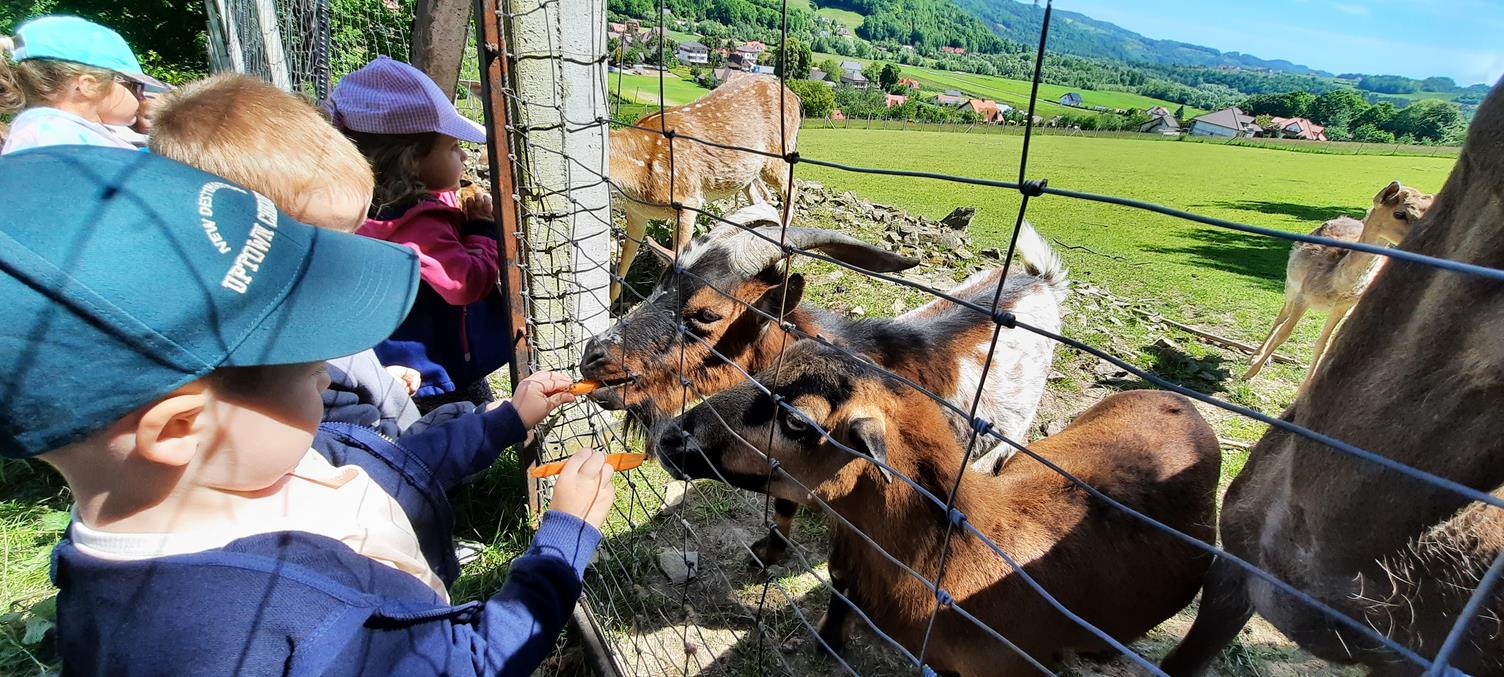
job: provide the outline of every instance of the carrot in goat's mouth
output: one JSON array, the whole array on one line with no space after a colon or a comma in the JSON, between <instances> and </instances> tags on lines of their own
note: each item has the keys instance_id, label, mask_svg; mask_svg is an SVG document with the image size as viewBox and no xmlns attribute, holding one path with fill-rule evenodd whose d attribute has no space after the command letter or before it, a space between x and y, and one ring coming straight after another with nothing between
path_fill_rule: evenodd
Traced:
<instances>
[{"instance_id":1,"label":"carrot in goat's mouth","mask_svg":"<svg viewBox=\"0 0 1504 677\"><path fill-rule=\"evenodd\" d=\"M581 380L569 386L567 390L570 394L577 396L582 396L590 393L604 386L603 382L595 380Z\"/></svg>"},{"instance_id":2,"label":"carrot in goat's mouth","mask_svg":"<svg viewBox=\"0 0 1504 677\"><path fill-rule=\"evenodd\" d=\"M607 454L606 463L619 472L635 469L646 460L646 455L639 453L614 453ZM566 461L558 461L539 465L529 470L528 475L532 478L539 478L557 475L563 471Z\"/></svg>"}]
</instances>

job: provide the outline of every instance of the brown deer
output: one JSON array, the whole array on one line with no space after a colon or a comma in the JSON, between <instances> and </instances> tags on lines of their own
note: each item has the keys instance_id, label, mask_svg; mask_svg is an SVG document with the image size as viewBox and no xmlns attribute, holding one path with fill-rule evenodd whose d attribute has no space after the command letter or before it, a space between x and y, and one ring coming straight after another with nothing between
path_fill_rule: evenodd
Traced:
<instances>
[{"instance_id":1,"label":"brown deer","mask_svg":"<svg viewBox=\"0 0 1504 677\"><path fill-rule=\"evenodd\" d=\"M1286 340L1308 309L1327 312L1326 322L1314 345L1311 365L1302 384L1302 389L1315 372L1332 335L1384 265L1385 258L1377 255L1324 245L1297 242L1292 248L1287 264L1284 303L1269 334L1251 360L1244 379L1255 376ZM1412 224L1424 215L1434 197L1394 181L1375 195L1372 206L1362 221L1343 216L1323 223L1311 235L1351 242L1398 244L1408 232Z\"/></svg>"},{"instance_id":2,"label":"brown deer","mask_svg":"<svg viewBox=\"0 0 1504 677\"><path fill-rule=\"evenodd\" d=\"M1246 466L1227 491L1220 525L1223 548L1428 659L1433 657L1485 569L1504 547L1504 511L1281 429L1271 429L1252 450ZM1504 282L1404 261L1393 261L1366 292L1310 383L1283 415L1285 420L1497 497L1504 491ZM1221 557L1208 577L1197 619L1181 646L1164 661L1166 671L1180 675L1201 674L1255 610L1308 651L1330 661L1363 663L1380 675L1415 675L1422 669L1368 635L1343 626ZM1458 162L1434 205L1403 242L1406 251L1504 269L1504 91L1497 86L1477 111ZM1496 586L1480 614L1472 619L1450 665L1471 675L1504 675L1504 586Z\"/></svg>"},{"instance_id":3,"label":"brown deer","mask_svg":"<svg viewBox=\"0 0 1504 677\"><path fill-rule=\"evenodd\" d=\"M788 349L781 367L760 372L757 381L801 413L785 410L756 383L746 382L712 396L680 418L655 444L659 459L680 478L722 478L740 487L806 503L811 493L844 520L830 517L833 548L829 568L833 587L847 596L885 632L913 652L919 652L937 596L928 586L874 550L875 545L932 581L941 561L948 513L892 473L902 474L938 497L947 496L963 466L963 450L939 404L870 363L807 339ZM1132 641L1190 604L1213 557L1091 496L1040 462L1021 458L996 475L970 470L963 476L955 505L965 518L1067 608L1119 641ZM1111 395L1085 412L1063 431L1030 446L1031 450L1110 496L1198 539L1212 539L1220 452L1215 433L1186 398L1172 393L1142 390ZM978 537L956 527L942 588L962 607L1043 665L1057 664L1069 651L1100 652L1111 647L1052 607L1023 580L1023 576ZM944 608L937 617L925 659L934 669L966 675L1033 674L1029 662L951 608ZM826 644L840 653L849 607L835 597L819 632ZM831 445L811 422L852 451ZM781 465L770 472L769 455Z\"/></svg>"},{"instance_id":4,"label":"brown deer","mask_svg":"<svg viewBox=\"0 0 1504 677\"><path fill-rule=\"evenodd\" d=\"M624 279L641 244L647 239L646 227L649 220L668 220L676 224L674 250L682 250L693 239L697 211L706 205L744 192L753 203L763 201L765 186L775 189L786 206L793 203L794 186L788 182L788 164L781 156L794 150L801 119L800 98L775 79L741 74L692 103L649 114L631 126L611 130L610 174L614 185L625 197L626 233L609 298L614 302L620 294L620 281ZM746 148L780 157L715 146L690 139L665 137L666 132L738 148ZM667 205L680 204L686 208L677 210Z\"/></svg>"}]
</instances>

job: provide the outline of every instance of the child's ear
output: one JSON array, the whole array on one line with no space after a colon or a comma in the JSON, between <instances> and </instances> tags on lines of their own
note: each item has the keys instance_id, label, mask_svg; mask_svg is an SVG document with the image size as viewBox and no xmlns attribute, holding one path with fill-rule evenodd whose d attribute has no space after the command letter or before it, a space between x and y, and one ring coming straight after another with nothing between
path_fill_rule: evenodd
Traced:
<instances>
[{"instance_id":1,"label":"child's ear","mask_svg":"<svg viewBox=\"0 0 1504 677\"><path fill-rule=\"evenodd\" d=\"M197 416L204 410L205 396L201 393L172 395L149 407L141 416L136 427L136 450L140 456L151 462L172 466L185 466L198 453L199 439L194 433Z\"/></svg>"}]
</instances>

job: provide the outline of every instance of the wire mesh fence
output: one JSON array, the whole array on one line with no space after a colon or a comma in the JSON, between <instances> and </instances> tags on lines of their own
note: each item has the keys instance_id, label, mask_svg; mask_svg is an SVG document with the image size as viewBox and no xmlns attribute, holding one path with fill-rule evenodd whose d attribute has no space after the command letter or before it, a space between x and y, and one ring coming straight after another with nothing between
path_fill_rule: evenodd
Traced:
<instances>
[{"instance_id":1,"label":"wire mesh fence","mask_svg":"<svg viewBox=\"0 0 1504 677\"><path fill-rule=\"evenodd\" d=\"M556 2L512 5L497 12L500 57L516 70L540 61L553 93L522 85L518 75L493 83L495 100L511 113L504 140L516 165L518 264L533 352L527 368L569 369L591 359L592 335L617 356L663 371L660 375L615 365L609 393L596 399L624 412L612 415L587 402L568 409L542 443L541 460L561 458L582 444L612 451L672 449L679 465L695 465L710 482L675 482L651 466L619 477L619 503L587 586L587 602L599 620L615 669L631 674L807 673L833 665L854 675L943 670L978 672L960 654L1012 656L996 666L1052 673L1059 659L1016 625L1001 624L983 596L955 596L979 566L1004 578L1085 634L1079 645L1106 648L1134 669L1164 674L1129 645L1135 636L1098 614L1070 609L1071 587L1101 584L1075 580L1066 585L999 544L1008 540L959 508L970 465L961 462L954 477L914 477L802 408L781 371L807 365L784 365L796 343L820 344L855 373L870 368L963 423L956 438L966 462L993 445L1018 455L1000 473L1033 463L1088 496L1100 519L1124 519L1217 562L1213 575L1243 577L1316 614L1326 633L1352 641L1354 657L1382 656L1398 672L1443 673L1481 609L1487 609L1503 557L1464 567L1465 606L1443 614L1449 630L1438 647L1411 642L1393 628L1381 628L1218 546L1211 534L1168 524L1170 519L1084 479L981 414L985 392L1009 386L989 379L1018 335L1029 335L1084 352L1160 388L1308 441L1488 510L1504 507L1504 499L1479 488L1173 382L1098 347L1025 319L1007 303L1029 202L1047 197L1094 201L1163 214L1255 237L1279 238L1370 254L1499 282L1504 270L1369 244L1332 240L1203 216L1131 199L1055 187L1029 173L1030 126L1026 126L1016 182L852 165L799 154L785 124L780 147L739 145L734 139L697 137L675 127L697 105L661 110L636 124L614 122L606 112L614 86L604 66L605 40L599 4ZM1019 192L1021 201L1001 268L981 283L949 291L864 267L807 242L788 191L774 220L746 221L696 200L684 159L706 148L784 160L790 189L801 165ZM878 283L916 290L953 309L980 317L987 328L972 389L950 399L830 326L810 325L788 300L791 279L804 264L835 266ZM926 506L910 529L939 531L929 553L893 552L831 499L825 486L797 476L785 436L773 423L749 427L714 394L739 390L769 418L806 432L808 444L849 455L856 466L880 468L890 487L905 486ZM600 245L603 238L652 249L651 236L618 225L621 212L646 207L710 226L712 239L776 253L755 272L776 298L749 299L739 282L705 272L706 244L669 249L625 275ZM879 599L896 591L860 589L831 548L865 542L864 556L886 560L925 590L929 601L907 626ZM668 199L643 198L640 186L622 184L603 140L607 130L633 129L660 137L653 154L628 158L666 175ZM718 320L684 315L689 298L723 300L743 321L777 337L769 354L751 360L722 334L704 329ZM847 601L866 637L825 664L815 650L836 648L819 620L824 607L844 608ZM792 486L812 513L789 531L792 509L783 501L730 488ZM761 474L726 466L729 447L761 457ZM769 559L769 539L787 540L783 563L767 568L748 567L750 557ZM1038 46L1030 118L1047 45L1048 11ZM711 439L700 439L685 426L708 417L716 422ZM588 33L556 28L583 15L591 20ZM554 33L525 26L554 12ZM620 303L609 302L613 282L623 289ZM799 104L780 93L778 111ZM571 106L569 96L583 92L589 102ZM577 135L596 141L578 153ZM657 320L657 335L637 330Z\"/></svg>"},{"instance_id":2,"label":"wire mesh fence","mask_svg":"<svg viewBox=\"0 0 1504 677\"><path fill-rule=\"evenodd\" d=\"M996 392L1013 393L1012 366L1028 361L1048 372L1051 353L1018 355L1019 342L1067 346L1163 389L1361 463L1493 515L1504 503L1491 483L1448 476L1433 464L1408 463L1283 417L1273 417L1176 382L1018 309L1016 280L1038 274L1015 258L1031 241L1025 218L1032 199L1084 200L1153 212L1254 238L1278 238L1378 256L1499 284L1504 276L1496 267L1234 222L1125 198L1053 186L1028 171L1033 126L1025 124L1016 181L856 165L798 153L786 113L799 105L785 87L777 87L777 142L754 146L726 137L690 134L677 127L695 104L632 123L612 119L621 76L607 72L604 0L488 0L478 3L478 70L461 73L460 106L492 123L491 176L502 199L505 268L520 348L513 378L543 369L573 371L602 343L618 363L605 395L563 409L540 430L531 458L544 463L579 450L677 452L674 476L655 463L618 476L618 500L586 585L587 631L604 639L603 669L624 674L806 674L834 668L850 674L1055 672L1060 654L1016 623L1001 622L991 591L1008 587L1013 602L1076 630L1075 644L1116 654L1119 668L1165 674L1110 614L1079 607L1075 588L1101 589L1101 581L1059 580L968 509L978 478L994 474L969 462L990 452L1008 459L997 476L1040 471L1086 499L1093 519L1128 525L1183 548L1218 580L1251 581L1267 594L1312 614L1325 639L1337 638L1352 657L1384 662L1397 674L1447 674L1458 650L1490 672L1487 619L1497 612L1498 550L1458 567L1448 607L1434 620L1444 631L1421 639L1302 586L1301 578L1263 568L1258 558L1221 549L1205 523L1190 528L1029 445L1024 430L997 417ZM801 218L793 191L803 166L1016 193L1019 206L998 265L954 290L896 274L790 225ZM318 99L338 77L379 54L407 54L412 0L216 0L222 59ZM785 386L808 362L811 344L821 346L856 378L872 375L903 398L919 398L940 412L959 461L948 476L925 476L880 455L808 411ZM798 304L803 270L839 271L881 288L933 302L894 321L924 324L943 311L962 318L978 336L964 387L943 388L929 371L906 368L838 322L815 319ZM837 500L790 456L791 427L809 444L844 457L888 492L908 492L923 518L903 526L922 550L899 548ZM707 150L780 162L782 176L755 179L784 187L747 201L778 203L772 217L752 219L694 198L690 178ZM694 247L655 248L656 225L640 233L623 225L634 210L685 218L711 230L711 240ZM752 274L765 294L750 297L742 279L709 273L704 263L714 243L773 254ZM617 175L635 160L664 179L668 189L655 199ZM714 395L737 391L765 410L770 422L751 427ZM893 589L875 590L852 570L864 558L900 573ZM607 137L628 130L648 135L656 154L633 157ZM759 354L710 324L732 320L757 331ZM925 602L896 615L887 598L915 585ZM1030 121L1048 43L1048 9L1037 46ZM756 456L757 471L727 466L728 449ZM839 649L841 609L863 630ZM722 308L714 320L684 314L691 302ZM622 250L641 246L636 267L617 267ZM547 481L531 486L533 509L546 505ZM992 573L980 591L961 595L980 569ZM685 428L691 420L712 421L711 430ZM966 659L995 660L982 672ZM669 73L658 70L659 102ZM673 60L660 39L660 63Z\"/></svg>"}]
</instances>

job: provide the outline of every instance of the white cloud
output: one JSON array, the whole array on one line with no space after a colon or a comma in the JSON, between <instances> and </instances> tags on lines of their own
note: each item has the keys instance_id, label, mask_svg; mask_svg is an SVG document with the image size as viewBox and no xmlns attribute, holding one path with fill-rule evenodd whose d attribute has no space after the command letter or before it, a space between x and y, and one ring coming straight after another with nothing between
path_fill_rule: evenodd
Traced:
<instances>
[{"instance_id":1,"label":"white cloud","mask_svg":"<svg viewBox=\"0 0 1504 677\"><path fill-rule=\"evenodd\" d=\"M1368 8L1360 5L1339 3L1334 5L1334 9L1344 13L1359 16L1368 16L1370 12Z\"/></svg>"}]
</instances>

